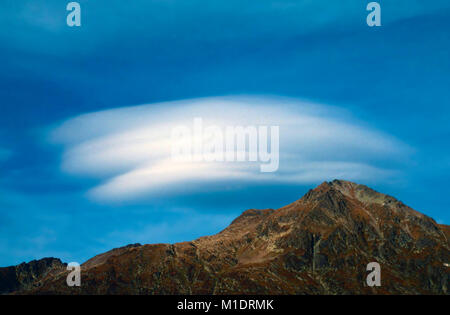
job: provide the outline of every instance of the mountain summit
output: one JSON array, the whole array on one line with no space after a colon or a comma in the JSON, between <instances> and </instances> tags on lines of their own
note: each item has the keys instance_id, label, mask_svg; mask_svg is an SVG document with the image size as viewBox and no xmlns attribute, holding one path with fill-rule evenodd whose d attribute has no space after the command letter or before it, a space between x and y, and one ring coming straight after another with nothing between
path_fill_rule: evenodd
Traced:
<instances>
[{"instance_id":1,"label":"mountain summit","mask_svg":"<svg viewBox=\"0 0 450 315\"><path fill-rule=\"evenodd\" d=\"M41 294L55 293L68 294L448 294L450 251L450 226L438 224L431 218L412 209L393 197L379 193L363 185L341 180L324 183L309 191L300 199L280 209L246 210L225 229L216 235L203 237L193 241L174 244L131 245L113 250L90 259L81 266L81 287L67 287L66 282L67 271L59 267L58 271L46 272L45 277L37 278L33 286L3 290L9 292ZM367 265L371 262L378 262L381 268L381 286L371 287L366 285Z\"/></svg>"}]
</instances>

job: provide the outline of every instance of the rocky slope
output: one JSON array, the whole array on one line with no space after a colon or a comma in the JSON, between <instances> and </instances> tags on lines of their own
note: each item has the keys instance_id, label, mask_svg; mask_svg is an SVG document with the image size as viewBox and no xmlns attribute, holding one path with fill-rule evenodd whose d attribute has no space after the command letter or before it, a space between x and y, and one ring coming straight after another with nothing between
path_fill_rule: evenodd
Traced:
<instances>
[{"instance_id":1,"label":"rocky slope","mask_svg":"<svg viewBox=\"0 0 450 315\"><path fill-rule=\"evenodd\" d=\"M4 268L0 268L0 294L18 291L30 290L42 284L42 281L48 278L51 278L64 271L67 265L62 263L60 259L52 258L45 258L40 260L34 260L28 263L23 263L19 265Z\"/></svg>"},{"instance_id":2,"label":"rocky slope","mask_svg":"<svg viewBox=\"0 0 450 315\"><path fill-rule=\"evenodd\" d=\"M35 285L11 286L21 293L48 294L293 294L449 294L450 227L438 224L432 219L410 208L394 198L377 192L365 186L345 181L336 180L332 182L325 182L309 192L299 200L278 210L247 210L220 233L188 242L174 244L132 245L113 250L90 259L82 265L81 287L68 287L65 280L68 272L58 266L43 279L38 277ZM366 267L369 262L378 262L381 266L381 287L368 287L365 283L367 274ZM0 283L4 283L4 268L0 268Z\"/></svg>"}]
</instances>

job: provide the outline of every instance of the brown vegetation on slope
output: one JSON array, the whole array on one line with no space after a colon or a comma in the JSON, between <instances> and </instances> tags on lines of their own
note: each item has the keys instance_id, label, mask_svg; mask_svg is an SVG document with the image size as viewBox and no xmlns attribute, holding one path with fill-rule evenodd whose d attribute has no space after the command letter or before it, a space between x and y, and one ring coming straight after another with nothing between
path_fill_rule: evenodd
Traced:
<instances>
[{"instance_id":1,"label":"brown vegetation on slope","mask_svg":"<svg viewBox=\"0 0 450 315\"><path fill-rule=\"evenodd\" d=\"M82 265L81 287L67 287L66 282L67 271L60 271L42 281L35 288L24 287L20 293L49 294L316 294L447 294L450 269L446 266L450 261L449 226L437 224L434 220L410 208L394 198L377 192L365 186L345 181L336 180L332 182L325 182L309 192L299 200L278 210L247 210L219 234L177 244L133 245L116 249L92 258ZM366 267L369 262L378 262L381 266L381 287L369 287L364 283L367 275Z\"/></svg>"}]
</instances>

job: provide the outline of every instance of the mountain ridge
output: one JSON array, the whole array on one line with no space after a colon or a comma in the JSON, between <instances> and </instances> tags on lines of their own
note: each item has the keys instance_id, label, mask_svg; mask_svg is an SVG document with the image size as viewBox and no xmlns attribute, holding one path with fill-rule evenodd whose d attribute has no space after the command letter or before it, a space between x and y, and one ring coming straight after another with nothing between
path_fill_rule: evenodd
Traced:
<instances>
[{"instance_id":1,"label":"mountain ridge","mask_svg":"<svg viewBox=\"0 0 450 315\"><path fill-rule=\"evenodd\" d=\"M34 294L255 294L419 294L448 294L449 268L445 265L450 262L449 226L438 224L431 218L409 207L393 197L378 192L366 186L342 180L327 181L309 191L300 199L279 209L246 210L225 229L214 235L201 237L192 241L170 244L134 244L111 250L90 259L81 265L82 287L68 287L64 281L69 271L61 271L38 281L33 286L5 293ZM367 264L373 261L380 263L382 270L382 287L368 287L365 282Z\"/></svg>"}]
</instances>

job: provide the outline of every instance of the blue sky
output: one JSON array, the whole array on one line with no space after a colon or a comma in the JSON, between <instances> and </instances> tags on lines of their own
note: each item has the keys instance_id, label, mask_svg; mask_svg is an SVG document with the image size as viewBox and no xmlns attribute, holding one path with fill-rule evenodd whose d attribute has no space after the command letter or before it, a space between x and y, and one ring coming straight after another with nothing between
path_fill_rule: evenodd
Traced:
<instances>
[{"instance_id":1,"label":"blue sky","mask_svg":"<svg viewBox=\"0 0 450 315\"><path fill-rule=\"evenodd\" d=\"M48 256L81 262L98 253L130 243L176 242L218 232L246 208L277 208L300 198L308 189L337 174L389 194L442 223L449 224L450 114L450 5L448 1L381 1L382 27L370 29L366 24L366 2L359 0L333 1L132 1L81 1L82 25L79 29L66 26L66 2L58 0L4 0L0 5L0 131L0 267ZM95 189L130 171L135 165L114 154L107 159L89 160L109 149L103 138L134 130L137 126L189 116L192 110L205 116L219 102L225 102L217 113L230 119L259 110L262 103L271 108L271 123L280 123L280 139L287 144L280 149L280 170L273 178L236 180L224 175L216 182L187 178L170 182L155 191L145 186L142 194L113 199L123 187L113 187L105 193L91 195ZM285 117L291 116L319 121L320 129L298 123L289 125ZM80 149L87 140L97 144L97 151L82 155ZM144 116L152 120L143 122L133 108L138 105ZM300 175L291 180L286 177L294 168ZM321 129L336 136L318 137ZM105 160L122 166L108 168ZM123 156L128 160L137 156L130 154Z\"/></svg>"}]
</instances>

